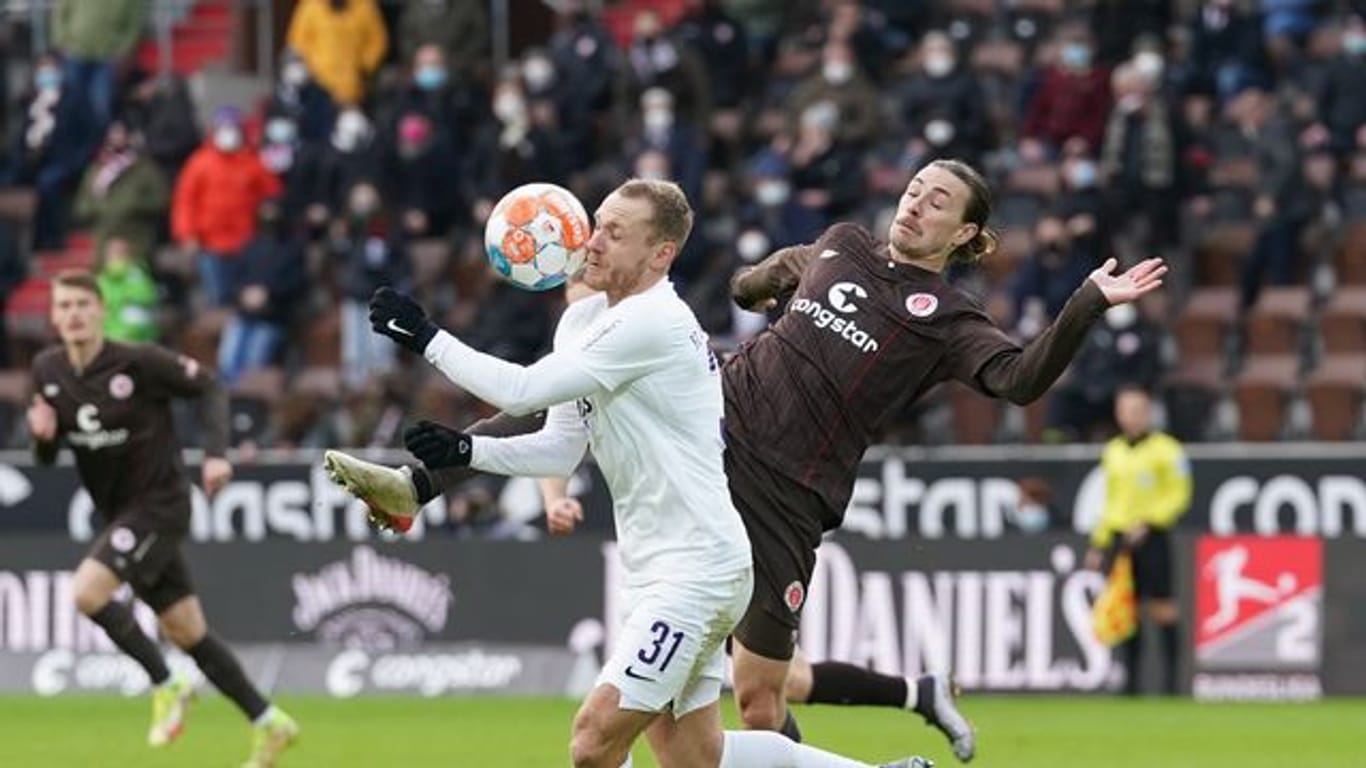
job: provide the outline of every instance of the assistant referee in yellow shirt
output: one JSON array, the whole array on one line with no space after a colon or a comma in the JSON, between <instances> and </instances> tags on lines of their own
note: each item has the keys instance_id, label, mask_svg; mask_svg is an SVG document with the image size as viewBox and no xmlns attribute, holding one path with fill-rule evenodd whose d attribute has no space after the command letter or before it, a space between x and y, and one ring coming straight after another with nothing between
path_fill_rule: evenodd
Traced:
<instances>
[{"instance_id":1,"label":"assistant referee in yellow shirt","mask_svg":"<svg viewBox=\"0 0 1366 768\"><path fill-rule=\"evenodd\" d=\"M1177 688L1178 605L1174 597L1170 530L1189 507L1192 490L1189 462L1180 443L1172 436L1151 430L1151 398L1144 389L1126 386L1116 394L1115 417L1122 433L1107 443L1101 461L1106 480L1106 501L1102 518L1092 534L1085 565L1098 570L1108 557L1126 548L1132 556L1136 594L1141 615L1159 626L1165 669L1165 693L1174 694ZM1134 696L1139 691L1142 626L1122 647L1127 670L1126 693Z\"/></svg>"}]
</instances>

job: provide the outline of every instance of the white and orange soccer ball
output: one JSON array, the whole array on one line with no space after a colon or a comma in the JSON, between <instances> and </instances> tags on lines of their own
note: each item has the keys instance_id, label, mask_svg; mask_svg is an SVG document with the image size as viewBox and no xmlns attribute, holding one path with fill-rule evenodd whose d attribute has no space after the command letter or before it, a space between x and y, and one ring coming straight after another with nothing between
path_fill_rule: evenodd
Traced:
<instances>
[{"instance_id":1,"label":"white and orange soccer ball","mask_svg":"<svg viewBox=\"0 0 1366 768\"><path fill-rule=\"evenodd\" d=\"M583 205L571 192L554 184L532 183L515 188L502 197L491 212L485 228L485 248L487 257L496 271L516 286L533 291L547 290L561 285L582 266L591 229L589 218Z\"/></svg>"}]
</instances>

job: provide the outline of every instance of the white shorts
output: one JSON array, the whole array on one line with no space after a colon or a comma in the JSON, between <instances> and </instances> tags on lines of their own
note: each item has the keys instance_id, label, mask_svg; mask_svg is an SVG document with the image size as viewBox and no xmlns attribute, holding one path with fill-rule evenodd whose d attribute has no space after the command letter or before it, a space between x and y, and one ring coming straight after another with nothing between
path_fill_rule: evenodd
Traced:
<instances>
[{"instance_id":1,"label":"white shorts","mask_svg":"<svg viewBox=\"0 0 1366 768\"><path fill-rule=\"evenodd\" d=\"M724 643L748 607L753 587L753 571L747 567L724 578L660 584L625 596L628 602L613 652L597 679L597 684L612 684L620 693L620 709L658 713L670 709L676 719L719 700L725 668Z\"/></svg>"}]
</instances>

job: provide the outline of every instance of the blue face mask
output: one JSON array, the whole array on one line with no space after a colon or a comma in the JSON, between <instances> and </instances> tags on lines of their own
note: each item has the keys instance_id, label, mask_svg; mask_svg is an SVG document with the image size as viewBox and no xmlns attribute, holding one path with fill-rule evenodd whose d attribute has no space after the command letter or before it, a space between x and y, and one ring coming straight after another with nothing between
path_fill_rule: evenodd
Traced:
<instances>
[{"instance_id":1,"label":"blue face mask","mask_svg":"<svg viewBox=\"0 0 1366 768\"><path fill-rule=\"evenodd\" d=\"M1075 188L1088 188L1095 185L1097 174L1097 170L1095 164L1090 162L1076 162L1071 169L1071 176L1070 181Z\"/></svg>"},{"instance_id":2,"label":"blue face mask","mask_svg":"<svg viewBox=\"0 0 1366 768\"><path fill-rule=\"evenodd\" d=\"M418 69L414 76L414 82L420 89L427 90L435 90L440 88L446 84L447 80L447 73L444 68L433 66L425 66Z\"/></svg>"},{"instance_id":3,"label":"blue face mask","mask_svg":"<svg viewBox=\"0 0 1366 768\"><path fill-rule=\"evenodd\" d=\"M1351 32L1344 35L1342 39L1342 46L1344 51L1351 56L1361 56L1366 55L1366 33Z\"/></svg>"},{"instance_id":4,"label":"blue face mask","mask_svg":"<svg viewBox=\"0 0 1366 768\"><path fill-rule=\"evenodd\" d=\"M1079 69L1089 67L1091 60L1091 52L1090 47L1082 43L1068 43L1063 48L1061 52L1061 59L1064 64L1070 68Z\"/></svg>"},{"instance_id":5,"label":"blue face mask","mask_svg":"<svg viewBox=\"0 0 1366 768\"><path fill-rule=\"evenodd\" d=\"M269 142L275 144L283 144L292 143L296 137L296 128L293 122L286 120L277 119L268 121L265 127L265 135Z\"/></svg>"},{"instance_id":6,"label":"blue face mask","mask_svg":"<svg viewBox=\"0 0 1366 768\"><path fill-rule=\"evenodd\" d=\"M35 86L40 90L56 89L60 87L62 80L62 76L61 71L47 66L37 69L34 75Z\"/></svg>"}]
</instances>

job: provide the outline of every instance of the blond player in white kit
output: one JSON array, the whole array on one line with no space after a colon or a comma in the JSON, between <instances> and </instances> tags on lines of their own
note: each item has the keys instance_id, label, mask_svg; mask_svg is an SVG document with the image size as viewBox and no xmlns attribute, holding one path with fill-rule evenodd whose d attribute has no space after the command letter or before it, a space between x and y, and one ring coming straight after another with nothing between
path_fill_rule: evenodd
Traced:
<instances>
[{"instance_id":1,"label":"blond player in white kit","mask_svg":"<svg viewBox=\"0 0 1366 768\"><path fill-rule=\"evenodd\" d=\"M718 707L724 666L723 643L747 608L754 580L747 533L730 499L722 461L723 402L717 362L694 315L676 293L666 274L692 227L692 211L679 187L669 182L632 180L615 190L599 207L582 280L600 293L567 307L556 330L554 352L527 368L477 352L433 325L415 302L389 289L380 289L371 300L371 322L375 330L416 351L467 391L512 415L550 408L544 426L539 432L508 438L472 436L426 421L406 431L405 444L430 468L459 465L510 476L567 476L591 448L610 489L624 577L625 620L616 647L574 720L571 750L574 766L612 768L629 763L630 746L643 731L664 768L868 768L865 764L797 744L774 732L722 732ZM345 454L329 451L325 461L332 476L355 491ZM922 758L907 758L895 767L928 766Z\"/></svg>"}]
</instances>

